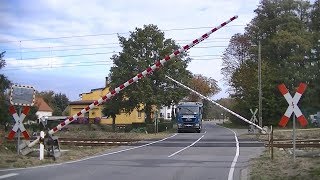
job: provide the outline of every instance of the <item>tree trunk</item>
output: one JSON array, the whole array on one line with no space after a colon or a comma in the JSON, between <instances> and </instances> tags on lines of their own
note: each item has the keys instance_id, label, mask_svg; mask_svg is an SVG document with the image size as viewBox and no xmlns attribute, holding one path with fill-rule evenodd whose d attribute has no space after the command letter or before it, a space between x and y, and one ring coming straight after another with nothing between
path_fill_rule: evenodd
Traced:
<instances>
[{"instance_id":1,"label":"tree trunk","mask_svg":"<svg viewBox=\"0 0 320 180\"><path fill-rule=\"evenodd\" d=\"M152 108L150 104L146 103L145 107L144 110L145 108L146 119L145 120L146 124L151 124L152 122L151 116L151 112Z\"/></svg>"},{"instance_id":2,"label":"tree trunk","mask_svg":"<svg viewBox=\"0 0 320 180\"><path fill-rule=\"evenodd\" d=\"M172 104L171 115L171 121L173 121L174 122L176 118L175 110L173 105Z\"/></svg>"}]
</instances>

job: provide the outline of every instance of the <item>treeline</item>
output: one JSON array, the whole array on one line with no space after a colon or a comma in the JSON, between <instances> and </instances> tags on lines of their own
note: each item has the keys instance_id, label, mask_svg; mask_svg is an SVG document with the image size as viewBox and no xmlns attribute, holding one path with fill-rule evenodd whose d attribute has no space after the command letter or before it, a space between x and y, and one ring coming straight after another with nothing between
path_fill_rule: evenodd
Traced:
<instances>
[{"instance_id":1,"label":"treeline","mask_svg":"<svg viewBox=\"0 0 320 180\"><path fill-rule=\"evenodd\" d=\"M308 87L299 104L303 113L307 116L320 110L320 17L320 1L318 0L313 3L308 1L296 0L262 0L256 10L254 11L256 15L246 27L244 34L235 34L231 39L228 46L223 55L223 65L222 72L228 83L232 88L230 92L235 101L233 109L246 117L251 117L249 109L254 109L258 107L258 43L261 42L262 76L262 90L263 94L262 103L263 107L262 116L264 125L276 125L288 106L287 103L277 88L279 84L284 83L293 95L300 82L306 82Z\"/></svg>"}]
</instances>

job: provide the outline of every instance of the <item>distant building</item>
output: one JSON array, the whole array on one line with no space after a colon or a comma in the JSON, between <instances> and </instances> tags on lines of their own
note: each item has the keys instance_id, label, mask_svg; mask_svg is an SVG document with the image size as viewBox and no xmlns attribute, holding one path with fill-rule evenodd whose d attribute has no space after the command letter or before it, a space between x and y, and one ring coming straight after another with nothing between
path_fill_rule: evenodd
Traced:
<instances>
[{"instance_id":1,"label":"distant building","mask_svg":"<svg viewBox=\"0 0 320 180\"><path fill-rule=\"evenodd\" d=\"M69 105L69 115L71 116L77 113L95 101L99 99L105 95L109 92L108 80L106 77L106 83L105 87L101 88L91 89L91 91L87 93L84 93L80 94L81 100L77 101L70 102ZM122 113L116 116L116 124L125 124L140 123L144 123L145 121L145 114L143 111L139 111L135 109L130 114L126 113ZM86 117L90 119L97 118L95 117L101 118L101 124L112 124L112 119L110 116L109 118L105 116L102 112L105 106L101 105L95 107L84 115L81 115L81 117Z\"/></svg>"},{"instance_id":2,"label":"distant building","mask_svg":"<svg viewBox=\"0 0 320 180\"><path fill-rule=\"evenodd\" d=\"M44 116L52 116L53 110L44 100L42 97L36 97L35 104L36 107L38 107L38 111L36 113L37 117L40 118Z\"/></svg>"},{"instance_id":3,"label":"distant building","mask_svg":"<svg viewBox=\"0 0 320 180\"><path fill-rule=\"evenodd\" d=\"M171 120L172 116L172 108L176 108L175 107L174 105L169 105L171 106L164 106L160 108L159 113L159 118L162 118L166 120Z\"/></svg>"}]
</instances>

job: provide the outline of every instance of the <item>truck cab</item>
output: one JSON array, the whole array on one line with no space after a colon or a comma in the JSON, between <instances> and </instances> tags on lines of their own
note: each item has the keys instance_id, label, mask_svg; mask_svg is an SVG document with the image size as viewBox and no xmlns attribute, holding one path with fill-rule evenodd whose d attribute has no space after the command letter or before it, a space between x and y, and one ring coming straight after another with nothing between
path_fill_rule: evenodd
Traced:
<instances>
[{"instance_id":1,"label":"truck cab","mask_svg":"<svg viewBox=\"0 0 320 180\"><path fill-rule=\"evenodd\" d=\"M202 120L203 104L199 102L182 102L184 103L179 103L176 108L176 116L177 124L178 130L177 128L178 133L186 131L190 131L200 133L202 128Z\"/></svg>"}]
</instances>

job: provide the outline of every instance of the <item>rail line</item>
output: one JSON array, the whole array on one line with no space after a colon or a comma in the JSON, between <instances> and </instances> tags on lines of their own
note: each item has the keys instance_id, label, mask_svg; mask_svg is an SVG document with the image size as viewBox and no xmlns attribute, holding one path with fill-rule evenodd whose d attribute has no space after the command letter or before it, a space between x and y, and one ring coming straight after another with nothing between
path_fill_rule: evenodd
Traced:
<instances>
[{"instance_id":1,"label":"rail line","mask_svg":"<svg viewBox=\"0 0 320 180\"><path fill-rule=\"evenodd\" d=\"M98 139L80 138L59 138L59 143L65 145L84 146L111 146L128 145L142 140L138 139Z\"/></svg>"},{"instance_id":2,"label":"rail line","mask_svg":"<svg viewBox=\"0 0 320 180\"><path fill-rule=\"evenodd\" d=\"M296 140L296 147L299 148L305 148L309 147L316 148L320 148L320 139L298 139L300 140ZM267 141L265 142L265 146L267 147L274 146L272 147L283 148L292 148L293 146L293 142L292 140L284 139L276 139L278 140L273 140L273 144L271 146L271 143Z\"/></svg>"},{"instance_id":3,"label":"rail line","mask_svg":"<svg viewBox=\"0 0 320 180\"><path fill-rule=\"evenodd\" d=\"M59 138L59 143L63 145L83 146L113 146L128 145L143 140L141 139L111 139L113 138L101 139L83 138ZM11 143L16 142L13 140L7 140L7 142ZM31 139L35 139L37 138L33 138Z\"/></svg>"}]
</instances>

